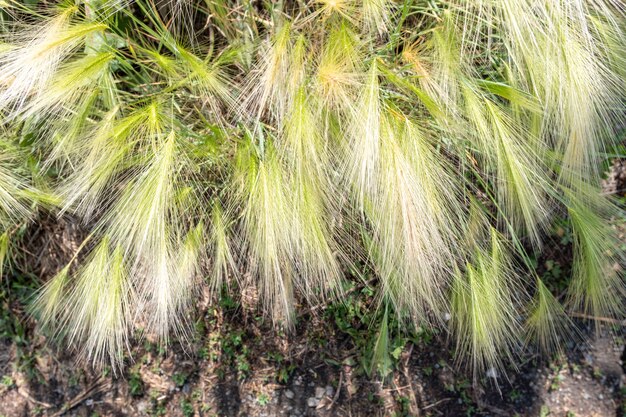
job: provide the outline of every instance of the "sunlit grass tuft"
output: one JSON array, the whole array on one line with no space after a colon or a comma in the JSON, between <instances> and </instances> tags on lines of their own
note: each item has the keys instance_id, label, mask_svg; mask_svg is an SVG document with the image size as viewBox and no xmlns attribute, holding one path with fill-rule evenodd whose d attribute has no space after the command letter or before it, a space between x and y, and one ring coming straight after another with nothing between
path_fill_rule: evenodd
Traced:
<instances>
[{"instance_id":1,"label":"sunlit grass tuft","mask_svg":"<svg viewBox=\"0 0 626 417\"><path fill-rule=\"evenodd\" d=\"M61 11L57 16L52 18L41 28L27 28L11 34L14 36L8 39L9 43L12 47L0 54L0 109L18 114L29 99L34 98L45 101L54 100L48 95L48 88L59 67L67 57L84 43L85 37L92 33L104 31L107 27L103 24L86 22L73 24L72 17L77 11L77 7L71 7Z\"/></svg>"},{"instance_id":2,"label":"sunlit grass tuft","mask_svg":"<svg viewBox=\"0 0 626 417\"><path fill-rule=\"evenodd\" d=\"M619 263L618 246L610 226L605 219L598 214L598 208L603 211L602 207L579 200L578 196L573 198L568 208L571 221L574 241L574 256L572 278L568 291L570 306L592 317L621 317L624 313L624 296L626 296L626 285L623 277L620 273L621 267Z\"/></svg>"},{"instance_id":3,"label":"sunlit grass tuft","mask_svg":"<svg viewBox=\"0 0 626 417\"><path fill-rule=\"evenodd\" d=\"M573 322L568 316L564 306L560 303L546 286L542 280L538 278L536 282L535 294L531 303L529 316L525 325L528 343L536 345L542 353L548 355L561 350L563 346L563 340L571 340L576 338L577 334Z\"/></svg>"},{"instance_id":4,"label":"sunlit grass tuft","mask_svg":"<svg viewBox=\"0 0 626 417\"><path fill-rule=\"evenodd\" d=\"M291 200L285 171L281 166L274 150L269 148L262 159L249 154L250 150L244 149L240 150L239 173L240 198L243 205L243 228L246 247L250 257L250 266L253 277L258 277L258 285L267 309L277 321L292 325L294 317L293 305L294 301L295 271L293 263L296 245L293 233L293 204Z\"/></svg>"},{"instance_id":5,"label":"sunlit grass tuft","mask_svg":"<svg viewBox=\"0 0 626 417\"><path fill-rule=\"evenodd\" d=\"M452 288L451 313L452 328L456 339L457 360L466 360L474 371L475 378L483 371L492 368L501 369L504 361L515 364L514 359L517 354L521 329L516 310L516 303L520 298L517 276L506 254L506 248L497 232L491 231L491 248L479 252L472 263L466 265L464 273L457 272Z\"/></svg>"},{"instance_id":6,"label":"sunlit grass tuft","mask_svg":"<svg viewBox=\"0 0 626 417\"><path fill-rule=\"evenodd\" d=\"M78 271L75 282L71 286L62 302L61 327L67 330L67 337L70 344L77 344L81 347L84 357L97 365L107 361L116 369L121 363L125 352L128 348L129 323L134 302L132 289L130 285L121 249L117 247L112 249L108 238L104 238L93 251L83 267Z\"/></svg>"}]
</instances>

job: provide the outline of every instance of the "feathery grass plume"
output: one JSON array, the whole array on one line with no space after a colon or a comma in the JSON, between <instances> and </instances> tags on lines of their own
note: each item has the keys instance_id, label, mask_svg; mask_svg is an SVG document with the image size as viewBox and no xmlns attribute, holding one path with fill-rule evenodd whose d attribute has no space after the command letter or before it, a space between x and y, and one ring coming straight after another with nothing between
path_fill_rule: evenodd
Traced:
<instances>
[{"instance_id":1,"label":"feathery grass plume","mask_svg":"<svg viewBox=\"0 0 626 417\"><path fill-rule=\"evenodd\" d=\"M185 192L182 175L189 165L176 132L165 133L169 123L163 112L162 103L151 102L125 117L117 120L118 109L114 109L100 122L94 135L84 142L86 158L81 162L82 168L76 171L61 188L65 201L65 207L83 215L86 219L103 208L102 201L113 205L99 223L99 228L109 235L114 243L124 249L124 255L130 267L130 273L138 283L139 295L151 310L149 325L163 340L167 340L171 324L180 324L192 291L200 253L194 233L189 232L185 242L186 220L194 216L196 204L192 193ZM117 177L124 185L121 192L112 193L108 186Z\"/></svg>"},{"instance_id":2,"label":"feathery grass plume","mask_svg":"<svg viewBox=\"0 0 626 417\"><path fill-rule=\"evenodd\" d=\"M365 366L365 370L370 377L377 371L385 379L393 369L389 353L390 349L388 308L385 304L385 311L379 327L373 348L372 356L369 364Z\"/></svg>"},{"instance_id":3,"label":"feathery grass plume","mask_svg":"<svg viewBox=\"0 0 626 417\"><path fill-rule=\"evenodd\" d=\"M412 316L426 321L433 313L440 319L444 303L445 276L450 274L454 258L463 252L454 246L460 234L455 228L459 226L463 210L455 191L457 187L445 165L435 153L415 125L403 116L386 114L382 119L381 132L384 145L380 150L379 182L376 194L372 196L366 211L373 228L373 244L377 253L376 262L382 282L382 291L398 312L407 312Z\"/></svg>"},{"instance_id":4,"label":"feathery grass plume","mask_svg":"<svg viewBox=\"0 0 626 417\"><path fill-rule=\"evenodd\" d=\"M615 209L608 200L603 202L599 196L593 196L594 192L589 190L585 193L579 190L575 193L566 194L569 215L571 220L574 241L573 245L574 255L572 277L568 290L569 303L570 307L578 310L592 317L622 317L624 313L624 305L623 301L626 294L626 284L623 277L616 268L618 256L616 252L618 247L613 230L607 220L599 213L608 214Z\"/></svg>"},{"instance_id":5,"label":"feathery grass plume","mask_svg":"<svg viewBox=\"0 0 626 417\"><path fill-rule=\"evenodd\" d=\"M82 45L87 35L106 30L107 26L100 23L80 23L72 24L72 17L79 9L75 6L65 9L44 23L42 29L31 27L23 30L18 33L13 33L9 43L15 46L0 54L0 109L10 110L12 115L19 114L23 107L30 98L38 98L45 101L48 88L61 63Z\"/></svg>"},{"instance_id":6,"label":"feathery grass plume","mask_svg":"<svg viewBox=\"0 0 626 417\"><path fill-rule=\"evenodd\" d=\"M46 167L53 163L58 162L65 163L74 158L82 135L90 124L90 118L97 114L104 104L111 106L118 101L110 66L116 61L113 52L101 52L85 56L61 65L57 73L53 78L45 93L35 97L24 107L20 117L25 118L46 118L46 128L42 129L41 135L44 143L51 148L44 163Z\"/></svg>"},{"instance_id":7,"label":"feathery grass plume","mask_svg":"<svg viewBox=\"0 0 626 417\"><path fill-rule=\"evenodd\" d=\"M604 16L590 16L594 28L601 40L608 59L606 65L612 72L616 74L621 86L623 86L626 75L626 47L623 41L626 36L626 25L621 18L618 22L612 21L613 14L609 13Z\"/></svg>"},{"instance_id":8,"label":"feathery grass plume","mask_svg":"<svg viewBox=\"0 0 626 417\"><path fill-rule=\"evenodd\" d=\"M458 108L461 82L461 77L466 69L465 65L467 62L460 47L452 14L449 10L444 10L441 24L433 30L432 36L424 46L422 54L426 63L421 67L428 72L420 77L420 85L428 94L436 100L439 105L446 109L446 113L450 115L456 115L460 112Z\"/></svg>"},{"instance_id":9,"label":"feathery grass plume","mask_svg":"<svg viewBox=\"0 0 626 417\"><path fill-rule=\"evenodd\" d=\"M377 32L380 37L386 33L387 34L390 17L390 11L391 3L386 0L362 0L361 5L363 22L366 29L372 33Z\"/></svg>"},{"instance_id":10,"label":"feathery grass plume","mask_svg":"<svg viewBox=\"0 0 626 417\"><path fill-rule=\"evenodd\" d=\"M263 302L275 321L289 326L293 323L294 313L294 291L296 272L293 265L294 253L298 244L293 235L293 217L294 209L290 196L289 184L284 170L272 146L266 146L264 154L261 158L254 154L254 150L249 147L238 150L237 161L237 177L239 198L243 205L243 230L246 248L250 258L250 268L253 277L257 277Z\"/></svg>"},{"instance_id":11,"label":"feathery grass plume","mask_svg":"<svg viewBox=\"0 0 626 417\"><path fill-rule=\"evenodd\" d=\"M555 297L538 276L536 282L535 294L529 307L529 315L525 324L526 340L526 344L532 344L536 345L541 353L545 355L560 351L563 345L563 341L571 338L577 334L574 325L568 316L563 306Z\"/></svg>"},{"instance_id":12,"label":"feathery grass plume","mask_svg":"<svg viewBox=\"0 0 626 417\"><path fill-rule=\"evenodd\" d=\"M336 26L332 26L322 48L321 54L316 68L315 81L316 92L321 95L323 104L338 111L345 111L351 107L355 100L355 94L361 83L361 68L362 54L360 50L360 43L357 36L344 21Z\"/></svg>"},{"instance_id":13,"label":"feathery grass plume","mask_svg":"<svg viewBox=\"0 0 626 417\"><path fill-rule=\"evenodd\" d=\"M612 108L617 106L618 98L623 92L617 93L612 91L612 74L608 73L595 56L595 52L586 50L583 46L573 42L564 41L565 46L559 52L563 54L562 61L553 71L566 74L566 80L559 79L555 83L560 97L556 103L550 103L552 108L559 108L554 121L560 125L558 133L552 132L560 141L559 148L563 150L563 165L561 173L562 182L574 186L581 181L598 181L599 153L604 151L605 133L610 135L618 120L612 113Z\"/></svg>"},{"instance_id":14,"label":"feathery grass plume","mask_svg":"<svg viewBox=\"0 0 626 417\"><path fill-rule=\"evenodd\" d=\"M462 0L456 2L464 19L464 28L474 45L481 45L481 36L491 31L500 30L510 62L517 78L539 99L544 108L543 135L547 141L551 141L563 155L561 181L571 187L582 181L598 181L598 156L621 116L614 110L620 107L619 102L623 97L624 83L606 63L611 62L613 44L606 42L593 24L593 19L600 19L617 30L618 15L623 13L623 5L604 0L590 2L579 0L568 2L544 0L535 3L527 0L469 2ZM495 55L487 49L486 54Z\"/></svg>"},{"instance_id":15,"label":"feathery grass plume","mask_svg":"<svg viewBox=\"0 0 626 417\"><path fill-rule=\"evenodd\" d=\"M236 110L235 92L237 87L231 82L231 78L226 68L235 59L235 52L234 48L225 49L215 56L210 52L202 58L175 40L165 27L159 27L154 34L160 38L164 45L172 55L166 55L148 45L138 47L139 51L147 56L158 69L162 76L172 88L179 88L184 87L199 97L203 105L209 109L211 118L223 123L224 112L229 113Z\"/></svg>"},{"instance_id":16,"label":"feathery grass plume","mask_svg":"<svg viewBox=\"0 0 626 417\"><path fill-rule=\"evenodd\" d=\"M59 114L54 115L46 120L47 125L42 135L43 142L49 150L43 163L44 168L59 162L59 167L63 167L67 163L80 159L81 156L76 154L82 152L81 139L86 133L93 129L92 118L98 107L98 101L101 91L97 88L80 97L76 106L63 107Z\"/></svg>"},{"instance_id":17,"label":"feathery grass plume","mask_svg":"<svg viewBox=\"0 0 626 417\"><path fill-rule=\"evenodd\" d=\"M418 81L422 87L432 82L431 74L433 71L433 65L428 56L428 44L420 38L411 42L407 42L402 51L401 57L403 62L408 65L412 72L419 77Z\"/></svg>"},{"instance_id":18,"label":"feathery grass plume","mask_svg":"<svg viewBox=\"0 0 626 417\"><path fill-rule=\"evenodd\" d=\"M294 238L296 245L293 249L296 253L294 260L298 268L300 285L308 298L313 299L317 290L324 292L331 288L338 289L341 271L336 254L339 254L339 245L335 242L331 225L334 217L338 215L337 196L339 192L329 177L331 155L327 155L327 147L323 137L317 129L317 121L310 107L313 100L302 87L296 95L292 109L285 122L282 136L278 141L278 153L284 165L293 208L292 221Z\"/></svg>"},{"instance_id":19,"label":"feathery grass plume","mask_svg":"<svg viewBox=\"0 0 626 417\"><path fill-rule=\"evenodd\" d=\"M193 0L160 0L155 3L160 16L166 20L168 27L176 37L180 38L184 37L191 42L196 42L196 34L194 26L197 6Z\"/></svg>"},{"instance_id":20,"label":"feathery grass plume","mask_svg":"<svg viewBox=\"0 0 626 417\"><path fill-rule=\"evenodd\" d=\"M205 254L205 240L204 225L200 223L188 231L183 240L179 250L178 258L176 261L176 270L180 278L180 290L175 293L178 298L174 303L181 314L189 310L198 288L200 267L201 261Z\"/></svg>"},{"instance_id":21,"label":"feathery grass plume","mask_svg":"<svg viewBox=\"0 0 626 417\"><path fill-rule=\"evenodd\" d=\"M39 326L45 331L58 334L68 331L63 329L60 321L62 317L63 305L66 299L66 289L70 279L70 269L72 262L70 262L58 272L41 287L36 294L30 306L30 310L37 318Z\"/></svg>"},{"instance_id":22,"label":"feathery grass plume","mask_svg":"<svg viewBox=\"0 0 626 417\"><path fill-rule=\"evenodd\" d=\"M12 148L9 143L0 138L0 230L4 231L10 228L18 222L29 218L32 211L30 205L32 202L33 189L27 178L20 172L20 157ZM5 134L0 131L0 135Z\"/></svg>"},{"instance_id":23,"label":"feathery grass plume","mask_svg":"<svg viewBox=\"0 0 626 417\"><path fill-rule=\"evenodd\" d=\"M215 200L213 204L211 215L209 246L209 251L212 263L211 267L212 273L211 272L210 288L212 294L218 294L224 285L228 285L231 283L226 278L232 276L238 279L238 269L233 251L233 246L228 213L224 213L219 201Z\"/></svg>"},{"instance_id":24,"label":"feathery grass plume","mask_svg":"<svg viewBox=\"0 0 626 417\"><path fill-rule=\"evenodd\" d=\"M99 87L108 81L107 76L110 76L110 66L116 56L111 52L99 52L61 65L50 81L45 91L34 97L23 109L22 116L27 117L44 113L58 111L66 106L75 105L83 100L91 101L91 95L95 92L99 92Z\"/></svg>"},{"instance_id":25,"label":"feathery grass plume","mask_svg":"<svg viewBox=\"0 0 626 417\"><path fill-rule=\"evenodd\" d=\"M80 4L83 6L85 20L90 21L106 21L117 13L131 6L134 0L81 0ZM95 38L88 41L86 47L86 52L96 52L102 50L99 48L108 42L107 37L96 35Z\"/></svg>"},{"instance_id":26,"label":"feathery grass plume","mask_svg":"<svg viewBox=\"0 0 626 417\"><path fill-rule=\"evenodd\" d=\"M261 48L259 62L249 75L242 93L243 97L242 110L251 116L252 121L255 125L265 116L276 122L280 126L292 103L295 94L302 81L302 62L297 62L297 58L304 59L302 49L299 53L294 53L295 46L293 41L292 24L284 21L272 37L270 42ZM300 40L297 48L305 48Z\"/></svg>"},{"instance_id":27,"label":"feathery grass plume","mask_svg":"<svg viewBox=\"0 0 626 417\"><path fill-rule=\"evenodd\" d=\"M437 126L439 130L443 127L449 128L451 125L450 121L446 114L444 109L432 95L418 85L411 75L405 78L407 70L403 67L402 76L398 74L390 68L384 65L380 65L381 72L387 82L399 89L405 94L409 95L411 100L417 98L419 102L412 113L416 113L420 113L422 117L428 117L425 115L429 114L434 118L432 125ZM417 118L417 114L412 117Z\"/></svg>"},{"instance_id":28,"label":"feathery grass plume","mask_svg":"<svg viewBox=\"0 0 626 417\"><path fill-rule=\"evenodd\" d=\"M472 139L484 157L487 168L495 171L495 180L499 201L503 207L499 214L507 217L516 230L524 230L535 244L540 244L542 232L549 217L550 209L548 198L553 191L546 168L542 163L540 155L546 151L541 151L538 142L528 135L524 136L519 130L518 124L495 103L470 86L466 85L462 87L465 110L468 120L474 127Z\"/></svg>"},{"instance_id":29,"label":"feathery grass plume","mask_svg":"<svg viewBox=\"0 0 626 417\"><path fill-rule=\"evenodd\" d=\"M118 369L123 360L124 350L128 350L128 335L130 319L135 302L132 288L124 262L122 249L117 245L111 251L111 240L105 236L89 255L84 266L78 271L75 282L71 283L67 293L61 301L53 298L61 296L62 287L65 283L67 273L65 269L51 281L50 296L44 306L47 310L49 303L60 303L61 310L60 327L67 332L69 344L78 346L81 350L81 356L90 361L95 365L99 365L108 360L113 369Z\"/></svg>"},{"instance_id":30,"label":"feathery grass plume","mask_svg":"<svg viewBox=\"0 0 626 417\"><path fill-rule=\"evenodd\" d=\"M358 4L353 0L318 0L314 2L320 6L317 12L323 19L333 18L338 16L354 24L356 23L355 18L357 11Z\"/></svg>"},{"instance_id":31,"label":"feathery grass plume","mask_svg":"<svg viewBox=\"0 0 626 417\"><path fill-rule=\"evenodd\" d=\"M473 262L466 265L465 273L458 272L455 274L451 298L451 326L456 342L457 362L468 361L476 379L479 373L491 367L502 369L505 360L513 364L520 339L521 327L518 321L516 302L520 297L521 289L515 285L516 274L507 255L507 249L498 233L492 228L491 235L491 250L477 250Z\"/></svg>"},{"instance_id":32,"label":"feathery grass plume","mask_svg":"<svg viewBox=\"0 0 626 417\"><path fill-rule=\"evenodd\" d=\"M207 56L206 59L201 59L178 45L176 49L176 55L179 63L186 72L186 78L185 83L192 86L192 91L196 91L200 94L203 104L207 106L213 116L222 114L221 105L226 106L226 111L229 112L235 110L235 86L230 82L230 78L224 67L233 60L233 54L228 51L224 51L217 57L211 60L211 55Z\"/></svg>"},{"instance_id":33,"label":"feathery grass plume","mask_svg":"<svg viewBox=\"0 0 626 417\"><path fill-rule=\"evenodd\" d=\"M346 155L345 178L348 180L359 209L363 210L368 199L372 198L377 192L380 164L381 134L381 104L378 65L374 60L370 66L365 80L351 114L351 124L348 128L348 140L346 148Z\"/></svg>"},{"instance_id":34,"label":"feathery grass plume","mask_svg":"<svg viewBox=\"0 0 626 417\"><path fill-rule=\"evenodd\" d=\"M64 201L62 209L71 211L82 216L86 222L110 203L118 192L109 188L111 181L128 168L129 159L132 155L131 151L135 145L148 142L161 132L157 103L151 103L139 108L127 116L119 118L120 108L116 107L107 113L93 128L93 132L87 133L81 142L77 145L78 149L75 153L81 158L73 163L77 166L59 186L59 193Z\"/></svg>"},{"instance_id":35,"label":"feathery grass plume","mask_svg":"<svg viewBox=\"0 0 626 417\"><path fill-rule=\"evenodd\" d=\"M182 139L176 131L165 132L161 114L154 114L149 122L155 125L149 129L154 135L145 138L150 146L143 162L135 171L111 209L102 219L100 227L110 235L113 242L123 247L125 255L131 259L131 273L143 280L139 286L140 294L148 303L150 327L162 340L167 341L170 329L180 330L183 323L186 298L193 283L198 255L187 256L183 259L186 263L178 265L178 248L183 244L187 220L197 213L197 202L193 196L185 195L184 172L190 165L186 160ZM157 105L150 105L153 112L163 111Z\"/></svg>"}]
</instances>

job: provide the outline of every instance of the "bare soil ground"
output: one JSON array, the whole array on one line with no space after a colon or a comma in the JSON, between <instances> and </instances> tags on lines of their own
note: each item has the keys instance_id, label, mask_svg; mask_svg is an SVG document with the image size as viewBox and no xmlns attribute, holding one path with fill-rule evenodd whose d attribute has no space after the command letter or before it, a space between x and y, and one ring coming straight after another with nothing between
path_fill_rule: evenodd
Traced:
<instances>
[{"instance_id":1,"label":"bare soil ground","mask_svg":"<svg viewBox=\"0 0 626 417\"><path fill-rule=\"evenodd\" d=\"M185 344L174 343L166 352L147 340L135 348L124 374L115 376L108 370L95 370L86 364L76 364L73 351L51 346L39 333L35 323L24 316L26 341L5 338L0 346L0 417L36 416L317 416L587 416L610 417L625 415L624 405L626 377L620 359L625 338L605 327L599 336L584 346L571 346L567 354L548 362L532 357L519 369L496 375L498 384L491 378L482 379L475 388L466 373L454 367L450 349L439 335L421 344L407 343L402 350L396 367L384 382L363 374L352 339L339 334L334 325L314 316L301 321L295 333L290 335L277 333L261 321L250 318L240 309L206 308L195 329L200 335Z\"/></svg>"}]
</instances>

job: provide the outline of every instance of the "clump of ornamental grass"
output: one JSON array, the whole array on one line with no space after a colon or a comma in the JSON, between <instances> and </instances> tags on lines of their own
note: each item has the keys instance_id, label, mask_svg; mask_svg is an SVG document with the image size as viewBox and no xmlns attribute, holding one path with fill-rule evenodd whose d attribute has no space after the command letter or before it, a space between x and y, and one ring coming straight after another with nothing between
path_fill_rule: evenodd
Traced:
<instances>
[{"instance_id":1,"label":"clump of ornamental grass","mask_svg":"<svg viewBox=\"0 0 626 417\"><path fill-rule=\"evenodd\" d=\"M624 124L624 3L610 0L555 2L551 0L391 2L385 0L242 3L218 1L123 2L89 0L36 7L9 0L0 4L0 261L8 255L13 230L31 218L37 202L59 214L74 214L92 232L76 254L36 295L32 310L44 330L78 349L82 359L121 367L138 324L167 342L172 334L187 338L196 295L205 284L215 297L244 280L258 289L260 308L280 327L293 328L300 304L340 299L345 281L359 279L344 273L362 264L375 274L379 308L385 312L369 369L388 369L387 321L396 314L399 323L446 328L460 364L468 365L476 378L487 369L513 366L527 346L549 354L577 333L571 314L589 318L623 317L625 287L611 222L622 217L621 208L599 189L603 159ZM551 225L566 218L572 233L572 270L565 293L533 266L550 240ZM38 189L28 180L36 173Z\"/></svg>"}]
</instances>

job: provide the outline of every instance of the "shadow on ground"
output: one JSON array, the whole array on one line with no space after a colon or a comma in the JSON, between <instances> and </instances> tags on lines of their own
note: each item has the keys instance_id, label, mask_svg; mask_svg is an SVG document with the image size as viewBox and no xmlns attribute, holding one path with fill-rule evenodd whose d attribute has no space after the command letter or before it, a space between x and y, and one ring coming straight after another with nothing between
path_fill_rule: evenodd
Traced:
<instances>
[{"instance_id":1,"label":"shadow on ground","mask_svg":"<svg viewBox=\"0 0 626 417\"><path fill-rule=\"evenodd\" d=\"M605 330L582 349L571 348L567 355L548 363L531 359L518 370L497 375L498 386L490 379L483 379L474 387L467 375L451 366L452 358L446 346L435 338L427 344L418 345L408 344L403 348L395 369L384 383L369 378L361 370L350 341L333 334L332 326L313 317L300 325L294 335L287 337L235 314L226 317L215 310L205 313L206 325L203 338L188 342L186 353L177 344L167 351L160 350L156 344L146 341L133 351L134 363L129 362L126 373L118 376L75 365L72 352L52 348L27 319L24 336L28 343L4 338L0 350L0 417L36 416L249 416L546 416L589 416L608 417L623 416L624 384L626 380L620 361L623 338ZM312 343L322 332L326 345Z\"/></svg>"}]
</instances>

